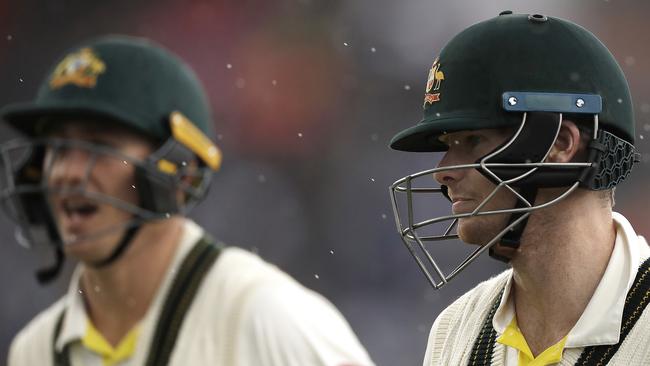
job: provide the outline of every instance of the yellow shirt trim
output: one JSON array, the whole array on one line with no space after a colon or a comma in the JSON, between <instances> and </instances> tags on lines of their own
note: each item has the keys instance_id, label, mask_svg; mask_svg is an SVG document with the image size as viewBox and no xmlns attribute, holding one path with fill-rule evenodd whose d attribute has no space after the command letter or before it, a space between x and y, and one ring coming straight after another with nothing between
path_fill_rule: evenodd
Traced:
<instances>
[{"instance_id":1,"label":"yellow shirt trim","mask_svg":"<svg viewBox=\"0 0 650 366\"><path fill-rule=\"evenodd\" d=\"M506 328L504 332L497 340L501 344L515 348L519 351L518 364L520 366L543 366L556 364L562 360L562 356L565 344L568 336L566 336L558 342L545 350L535 358L517 324L516 317L514 317L510 323Z\"/></svg>"},{"instance_id":2,"label":"yellow shirt trim","mask_svg":"<svg viewBox=\"0 0 650 366\"><path fill-rule=\"evenodd\" d=\"M139 327L137 326L132 329L126 334L115 348L104 338L94 326L90 320L87 320L86 333L82 339L82 343L84 347L102 357L103 363L104 366L113 366L129 358L134 354L139 333Z\"/></svg>"}]
</instances>

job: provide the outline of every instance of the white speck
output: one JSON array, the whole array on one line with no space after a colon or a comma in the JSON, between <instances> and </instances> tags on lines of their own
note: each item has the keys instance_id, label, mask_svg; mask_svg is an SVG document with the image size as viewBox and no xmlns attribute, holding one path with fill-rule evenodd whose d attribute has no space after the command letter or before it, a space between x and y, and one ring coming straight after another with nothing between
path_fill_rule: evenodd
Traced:
<instances>
[{"instance_id":1,"label":"white speck","mask_svg":"<svg viewBox=\"0 0 650 366\"><path fill-rule=\"evenodd\" d=\"M370 50L373 54L374 53L376 52L376 48L375 47L371 47Z\"/></svg>"},{"instance_id":2,"label":"white speck","mask_svg":"<svg viewBox=\"0 0 650 366\"><path fill-rule=\"evenodd\" d=\"M262 183L266 182L266 178L265 175L261 174L259 175L258 176L258 180L261 184Z\"/></svg>"},{"instance_id":3,"label":"white speck","mask_svg":"<svg viewBox=\"0 0 650 366\"><path fill-rule=\"evenodd\" d=\"M636 61L635 57L631 56L629 56L625 58L625 64L628 66L634 66L636 62Z\"/></svg>"},{"instance_id":4,"label":"white speck","mask_svg":"<svg viewBox=\"0 0 650 366\"><path fill-rule=\"evenodd\" d=\"M641 135L639 136L642 141L644 138L644 137L645 136Z\"/></svg>"},{"instance_id":5,"label":"white speck","mask_svg":"<svg viewBox=\"0 0 650 366\"><path fill-rule=\"evenodd\" d=\"M386 214L382 214L381 217L382 219L386 219L387 217L387 215Z\"/></svg>"},{"instance_id":6,"label":"white speck","mask_svg":"<svg viewBox=\"0 0 650 366\"><path fill-rule=\"evenodd\" d=\"M347 46L346 47L350 45L346 42L342 43L345 45L343 46Z\"/></svg>"},{"instance_id":7,"label":"white speck","mask_svg":"<svg viewBox=\"0 0 650 366\"><path fill-rule=\"evenodd\" d=\"M374 178L370 178L371 181L374 182L375 182L375 179Z\"/></svg>"},{"instance_id":8,"label":"white speck","mask_svg":"<svg viewBox=\"0 0 650 366\"><path fill-rule=\"evenodd\" d=\"M437 116L435 117L440 117L440 113L438 112L437 111L435 115Z\"/></svg>"},{"instance_id":9,"label":"white speck","mask_svg":"<svg viewBox=\"0 0 650 366\"><path fill-rule=\"evenodd\" d=\"M644 103L643 103L640 108L641 112L645 113L649 113L650 111L650 104Z\"/></svg>"},{"instance_id":10,"label":"white speck","mask_svg":"<svg viewBox=\"0 0 650 366\"><path fill-rule=\"evenodd\" d=\"M620 105L623 101L620 97L617 101Z\"/></svg>"},{"instance_id":11,"label":"white speck","mask_svg":"<svg viewBox=\"0 0 650 366\"><path fill-rule=\"evenodd\" d=\"M320 278L318 274L314 274L314 276L317 280L318 279Z\"/></svg>"},{"instance_id":12,"label":"white speck","mask_svg":"<svg viewBox=\"0 0 650 366\"><path fill-rule=\"evenodd\" d=\"M81 289L78 290L79 294L83 294L83 290Z\"/></svg>"},{"instance_id":13,"label":"white speck","mask_svg":"<svg viewBox=\"0 0 650 366\"><path fill-rule=\"evenodd\" d=\"M571 73L570 74L570 80L575 82L580 80L580 74L577 72L573 72Z\"/></svg>"},{"instance_id":14,"label":"white speck","mask_svg":"<svg viewBox=\"0 0 650 366\"><path fill-rule=\"evenodd\" d=\"M245 87L246 83L245 79L241 78L237 78L235 84L237 88L242 89Z\"/></svg>"},{"instance_id":15,"label":"white speck","mask_svg":"<svg viewBox=\"0 0 650 366\"><path fill-rule=\"evenodd\" d=\"M170 218L171 216L171 214L169 213L165 213L165 218Z\"/></svg>"},{"instance_id":16,"label":"white speck","mask_svg":"<svg viewBox=\"0 0 650 366\"><path fill-rule=\"evenodd\" d=\"M223 135L222 134L218 134L217 137L218 140L222 140L223 139Z\"/></svg>"},{"instance_id":17,"label":"white speck","mask_svg":"<svg viewBox=\"0 0 650 366\"><path fill-rule=\"evenodd\" d=\"M408 90L407 91L411 89L411 86L407 84L408 85L404 85L404 90Z\"/></svg>"},{"instance_id":18,"label":"white speck","mask_svg":"<svg viewBox=\"0 0 650 366\"><path fill-rule=\"evenodd\" d=\"M232 67L232 64L228 63L226 66L227 69L232 69L233 65Z\"/></svg>"},{"instance_id":19,"label":"white speck","mask_svg":"<svg viewBox=\"0 0 650 366\"><path fill-rule=\"evenodd\" d=\"M94 285L94 290L95 292L99 292L101 291L100 287L96 285L95 287Z\"/></svg>"},{"instance_id":20,"label":"white speck","mask_svg":"<svg viewBox=\"0 0 650 366\"><path fill-rule=\"evenodd\" d=\"M277 80L272 80L271 83L274 87L275 86L277 85Z\"/></svg>"},{"instance_id":21,"label":"white speck","mask_svg":"<svg viewBox=\"0 0 650 366\"><path fill-rule=\"evenodd\" d=\"M125 165L129 165L128 164L126 160L123 160L123 164Z\"/></svg>"},{"instance_id":22,"label":"white speck","mask_svg":"<svg viewBox=\"0 0 650 366\"><path fill-rule=\"evenodd\" d=\"M372 135L371 133L370 139L373 141L378 141L378 135L377 133L373 133Z\"/></svg>"},{"instance_id":23,"label":"white speck","mask_svg":"<svg viewBox=\"0 0 650 366\"><path fill-rule=\"evenodd\" d=\"M187 166L187 162L186 161L182 161L181 164L183 166Z\"/></svg>"},{"instance_id":24,"label":"white speck","mask_svg":"<svg viewBox=\"0 0 650 366\"><path fill-rule=\"evenodd\" d=\"M458 145L461 143L457 140L454 140L454 144Z\"/></svg>"},{"instance_id":25,"label":"white speck","mask_svg":"<svg viewBox=\"0 0 650 366\"><path fill-rule=\"evenodd\" d=\"M13 39L12 35L7 35L7 40L10 41Z\"/></svg>"},{"instance_id":26,"label":"white speck","mask_svg":"<svg viewBox=\"0 0 650 366\"><path fill-rule=\"evenodd\" d=\"M131 185L131 186L134 190L136 187L135 185Z\"/></svg>"},{"instance_id":27,"label":"white speck","mask_svg":"<svg viewBox=\"0 0 650 366\"><path fill-rule=\"evenodd\" d=\"M298 134L297 134L299 138L302 138L303 136L303 134L299 132Z\"/></svg>"},{"instance_id":28,"label":"white speck","mask_svg":"<svg viewBox=\"0 0 650 366\"><path fill-rule=\"evenodd\" d=\"M332 256L334 254L334 250L331 250L329 251Z\"/></svg>"},{"instance_id":29,"label":"white speck","mask_svg":"<svg viewBox=\"0 0 650 366\"><path fill-rule=\"evenodd\" d=\"M21 78L19 78L19 82L22 83L24 80Z\"/></svg>"},{"instance_id":30,"label":"white speck","mask_svg":"<svg viewBox=\"0 0 650 366\"><path fill-rule=\"evenodd\" d=\"M216 147L212 146L208 148L208 154L211 156L213 156L217 154L217 150Z\"/></svg>"}]
</instances>

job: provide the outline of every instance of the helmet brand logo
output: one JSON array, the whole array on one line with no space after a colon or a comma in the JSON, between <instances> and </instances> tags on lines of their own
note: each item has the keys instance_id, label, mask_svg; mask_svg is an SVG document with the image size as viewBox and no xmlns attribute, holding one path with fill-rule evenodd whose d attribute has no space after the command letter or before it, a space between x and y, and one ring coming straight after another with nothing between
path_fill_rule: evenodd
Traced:
<instances>
[{"instance_id":1,"label":"helmet brand logo","mask_svg":"<svg viewBox=\"0 0 650 366\"><path fill-rule=\"evenodd\" d=\"M73 84L79 87L86 88L94 88L97 81L97 77L105 71L105 65L90 48L84 48L65 57L56 67L51 77L49 85L51 89L57 89L69 84Z\"/></svg>"},{"instance_id":2,"label":"helmet brand logo","mask_svg":"<svg viewBox=\"0 0 650 366\"><path fill-rule=\"evenodd\" d=\"M424 108L427 104L431 104L440 100L440 93L431 93L437 91L440 89L441 83L445 78L439 62L439 58L436 58L433 63L429 73L426 88L426 92L424 102Z\"/></svg>"}]
</instances>

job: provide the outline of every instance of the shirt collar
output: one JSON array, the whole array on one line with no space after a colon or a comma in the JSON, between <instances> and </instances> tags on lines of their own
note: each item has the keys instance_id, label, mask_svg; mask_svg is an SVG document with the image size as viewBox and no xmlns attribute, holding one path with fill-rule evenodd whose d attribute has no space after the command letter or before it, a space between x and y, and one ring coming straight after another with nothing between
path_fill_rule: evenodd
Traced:
<instances>
[{"instance_id":1,"label":"shirt collar","mask_svg":"<svg viewBox=\"0 0 650 366\"><path fill-rule=\"evenodd\" d=\"M639 267L644 260L650 256L650 248L643 237L637 235L628 221L621 215L615 212L612 217L616 227L616 236L615 245L611 256L604 274L592 297L583 313L568 335L565 347L569 348L618 343L626 296L634 281ZM513 300L511 294L513 277L511 273L506 282L503 296L493 319L493 326L497 333L502 334L510 323L515 315Z\"/></svg>"},{"instance_id":2,"label":"shirt collar","mask_svg":"<svg viewBox=\"0 0 650 366\"><path fill-rule=\"evenodd\" d=\"M61 352L66 345L72 342L79 341L83 338L86 332L86 327L88 319L80 285L80 281L84 266L80 263L73 272L67 292L64 301L65 316L62 325L61 330L55 345L56 351ZM156 310L161 307L164 299L163 295L173 279L175 274L183 259L193 246L203 235L203 229L191 220L186 219L183 226L183 233L178 247L170 265L170 268L165 275L161 286L158 290L156 295L145 318L151 318L152 308Z\"/></svg>"}]
</instances>

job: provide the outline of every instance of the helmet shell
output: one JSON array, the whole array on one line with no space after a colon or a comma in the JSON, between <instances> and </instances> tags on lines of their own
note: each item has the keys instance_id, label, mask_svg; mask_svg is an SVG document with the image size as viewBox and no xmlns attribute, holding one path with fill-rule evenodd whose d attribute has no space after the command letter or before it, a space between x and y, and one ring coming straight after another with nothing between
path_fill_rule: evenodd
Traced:
<instances>
[{"instance_id":1,"label":"helmet shell","mask_svg":"<svg viewBox=\"0 0 650 366\"><path fill-rule=\"evenodd\" d=\"M0 115L15 128L30 136L39 135L47 123L55 122L61 118L91 118L110 123L118 123L134 129L158 141L164 141L170 136L169 119L172 112L177 111L184 115L207 136L213 136L210 107L203 89L194 72L180 59L162 47L148 40L134 37L111 35L88 41L74 48L56 63L42 82L35 100L29 103L9 105L0 110Z\"/></svg>"},{"instance_id":2,"label":"helmet shell","mask_svg":"<svg viewBox=\"0 0 650 366\"><path fill-rule=\"evenodd\" d=\"M431 68L426 89L423 118L417 125L402 131L392 138L390 145L394 149L406 151L444 151L447 147L437 139L442 134L455 131L516 126L521 123L521 112L508 112L502 108L502 94L509 91L559 93L596 94L602 96L602 110L598 117L600 127L633 144L635 135L632 103L628 85L622 70L611 53L593 34L580 26L562 19L537 15L512 14L505 12L499 16L471 26L454 37L442 50Z\"/></svg>"}]
</instances>

